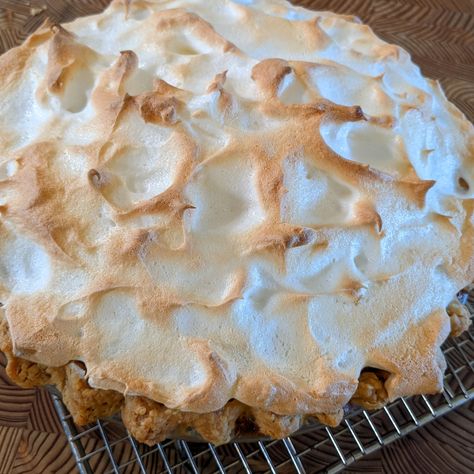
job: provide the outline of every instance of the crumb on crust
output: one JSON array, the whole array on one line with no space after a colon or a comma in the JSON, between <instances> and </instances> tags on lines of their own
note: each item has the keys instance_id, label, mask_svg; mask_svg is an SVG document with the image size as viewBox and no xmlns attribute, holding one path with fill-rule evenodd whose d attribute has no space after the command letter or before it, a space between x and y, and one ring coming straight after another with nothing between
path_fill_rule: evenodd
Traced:
<instances>
[{"instance_id":1,"label":"crumb on crust","mask_svg":"<svg viewBox=\"0 0 474 474\"><path fill-rule=\"evenodd\" d=\"M471 323L470 314L468 310L465 305L461 304L458 299L453 299L447 308L447 313L450 319L451 328L450 335L456 337L460 335L469 328Z\"/></svg>"},{"instance_id":2,"label":"crumb on crust","mask_svg":"<svg viewBox=\"0 0 474 474\"><path fill-rule=\"evenodd\" d=\"M381 408L387 403L388 395L385 386L386 374L379 370L372 370L363 371L360 376L358 386L351 400L351 403L361 406L362 408L371 410Z\"/></svg>"}]
</instances>

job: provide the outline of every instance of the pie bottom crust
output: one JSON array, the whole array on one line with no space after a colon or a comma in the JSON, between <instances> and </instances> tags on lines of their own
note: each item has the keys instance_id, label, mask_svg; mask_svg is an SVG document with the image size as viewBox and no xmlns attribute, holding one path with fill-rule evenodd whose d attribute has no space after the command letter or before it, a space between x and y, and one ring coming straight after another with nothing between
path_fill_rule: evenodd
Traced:
<instances>
[{"instance_id":1,"label":"pie bottom crust","mask_svg":"<svg viewBox=\"0 0 474 474\"><path fill-rule=\"evenodd\" d=\"M278 415L266 410L250 407L236 400L231 400L221 409L215 412L200 414L171 409L157 402L144 397L124 395L116 391L91 388L87 382L86 367L80 362L73 361L61 367L49 367L17 357L13 353L12 343L7 322L3 318L0 322L0 350L4 352L7 358L6 372L13 382L22 387L29 388L45 385L55 385L62 395L63 400L77 425L85 425L120 412L125 426L138 441L152 445L169 438L190 437L198 435L205 440L215 444L223 444L239 436L265 436L273 438L283 438L298 430L307 418L315 418L322 423L331 426L336 426L341 422L343 415L343 408L333 413L315 413L310 416L292 415ZM378 369L367 369L360 374L358 387L352 398L351 403L371 410L381 408L387 403L388 399L384 384L388 374ZM451 321L451 336L458 336L469 327L470 319L468 309L455 300L446 308Z\"/></svg>"}]
</instances>

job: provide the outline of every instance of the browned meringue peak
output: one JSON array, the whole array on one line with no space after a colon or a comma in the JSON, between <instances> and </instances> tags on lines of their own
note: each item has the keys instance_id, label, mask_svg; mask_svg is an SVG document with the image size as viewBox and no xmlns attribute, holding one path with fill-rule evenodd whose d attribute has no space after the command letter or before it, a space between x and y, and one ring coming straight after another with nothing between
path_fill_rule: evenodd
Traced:
<instances>
[{"instance_id":1,"label":"browned meringue peak","mask_svg":"<svg viewBox=\"0 0 474 474\"><path fill-rule=\"evenodd\" d=\"M473 156L474 128L444 96L437 83L424 79L405 51L385 43L353 18L295 8L283 1L150 0L124 3L116 0L104 13L60 27L46 26L0 60L0 104L0 295L11 331L15 354L53 367L78 359L86 365L91 386L147 397L174 409L203 413L220 409L231 399L282 415L321 413L337 414L356 389L360 372L367 365L390 373L385 386L388 397L440 389L444 364L439 347L450 330L446 308L456 291L474 278Z\"/></svg>"}]
</instances>

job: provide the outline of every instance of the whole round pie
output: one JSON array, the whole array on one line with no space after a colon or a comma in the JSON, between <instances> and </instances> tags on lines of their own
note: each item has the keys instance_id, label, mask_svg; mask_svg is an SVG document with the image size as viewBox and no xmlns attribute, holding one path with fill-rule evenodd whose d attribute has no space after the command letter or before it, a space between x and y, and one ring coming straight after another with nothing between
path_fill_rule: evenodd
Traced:
<instances>
[{"instance_id":1,"label":"whole round pie","mask_svg":"<svg viewBox=\"0 0 474 474\"><path fill-rule=\"evenodd\" d=\"M149 443L191 432L219 444L239 434L253 432L279 438L293 432L308 416L336 425L349 401L374 409L400 396L441 391L445 363L440 346L449 333L460 334L470 323L466 309L454 300L456 293L474 280L474 127L446 98L437 82L424 78L405 50L381 40L356 18L297 8L282 0L115 0L105 12L62 26L48 23L0 59L0 285L1 347L8 357L8 374L20 385L56 384L78 424L119 412L136 439Z\"/></svg>"}]
</instances>

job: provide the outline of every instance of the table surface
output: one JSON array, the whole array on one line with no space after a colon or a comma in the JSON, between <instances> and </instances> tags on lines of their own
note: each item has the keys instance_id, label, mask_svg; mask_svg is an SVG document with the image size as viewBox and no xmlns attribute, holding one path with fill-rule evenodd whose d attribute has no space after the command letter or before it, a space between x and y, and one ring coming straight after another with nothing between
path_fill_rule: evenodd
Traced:
<instances>
[{"instance_id":1,"label":"table surface","mask_svg":"<svg viewBox=\"0 0 474 474\"><path fill-rule=\"evenodd\" d=\"M440 80L448 97L463 111L470 120L474 122L474 0L296 0L292 3L315 9L355 14L372 27L379 36L389 42L399 44L411 53L414 60L426 75ZM26 390L17 388L6 377L2 364L0 364L0 474L53 473L76 473L74 462L51 400L46 390ZM423 473L470 473L474 464L474 403L468 403L461 408L352 465L346 472ZM77 16L100 11L108 4L109 0L0 0L0 53L19 43L49 16L56 21L68 21ZM99 445L100 440L92 438L87 442ZM97 466L96 473L103 472Z\"/></svg>"}]
</instances>

